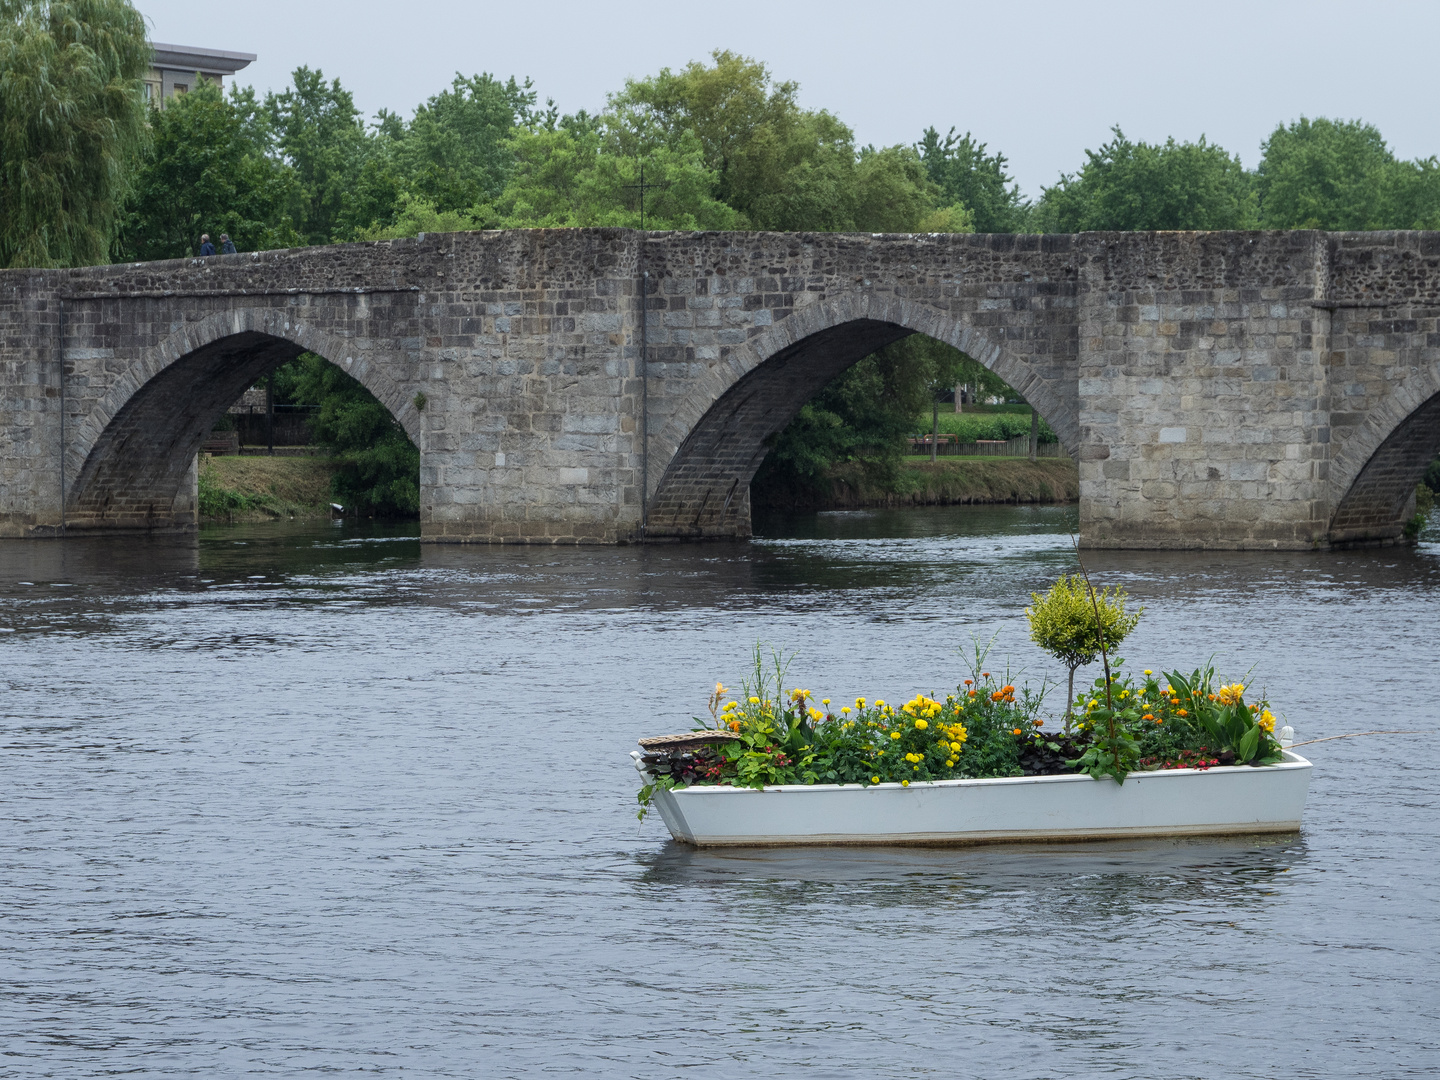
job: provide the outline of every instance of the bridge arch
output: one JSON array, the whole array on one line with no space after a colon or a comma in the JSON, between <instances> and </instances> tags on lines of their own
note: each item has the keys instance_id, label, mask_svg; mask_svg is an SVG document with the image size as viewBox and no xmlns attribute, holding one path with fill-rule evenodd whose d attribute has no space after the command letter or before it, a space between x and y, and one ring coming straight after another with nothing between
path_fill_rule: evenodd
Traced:
<instances>
[{"instance_id":1,"label":"bridge arch","mask_svg":"<svg viewBox=\"0 0 1440 1080\"><path fill-rule=\"evenodd\" d=\"M1383 402L1372 410L1331 459L1329 475L1334 509L1329 526L1329 542L1341 544L1395 540L1402 535L1415 489L1440 447L1440 364L1417 371L1392 391Z\"/></svg>"},{"instance_id":2,"label":"bridge arch","mask_svg":"<svg viewBox=\"0 0 1440 1080\"><path fill-rule=\"evenodd\" d=\"M647 537L742 537L750 535L749 483L767 454L767 438L782 429L817 392L849 367L883 346L918 332L951 345L983 364L1020 392L1046 418L1065 450L1075 457L1080 443L1077 384L1059 385L1044 378L1014 351L1003 347L967 317L887 294L859 293L813 301L765 329L712 365L686 398L674 404L650 440L651 467L665 463L648 505Z\"/></svg>"},{"instance_id":3,"label":"bridge arch","mask_svg":"<svg viewBox=\"0 0 1440 1080\"><path fill-rule=\"evenodd\" d=\"M317 354L352 376L384 404L418 446L421 435L420 415L410 400L382 368L341 339L317 329L293 309L242 307L215 313L173 331L128 367L91 408L67 441L64 468L72 480L67 491L66 514L69 526L159 529L185 527L195 524L194 457L217 418L266 372L308 351Z\"/></svg>"}]
</instances>

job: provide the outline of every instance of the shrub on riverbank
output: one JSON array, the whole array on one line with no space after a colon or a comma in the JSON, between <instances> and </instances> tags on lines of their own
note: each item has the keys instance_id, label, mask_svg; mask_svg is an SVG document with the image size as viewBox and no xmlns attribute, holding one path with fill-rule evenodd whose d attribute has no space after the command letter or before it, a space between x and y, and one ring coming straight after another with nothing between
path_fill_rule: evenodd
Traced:
<instances>
[{"instance_id":1,"label":"shrub on riverbank","mask_svg":"<svg viewBox=\"0 0 1440 1080\"><path fill-rule=\"evenodd\" d=\"M333 462L327 457L220 456L202 455L198 480L200 520L207 523L257 521L328 516Z\"/></svg>"}]
</instances>

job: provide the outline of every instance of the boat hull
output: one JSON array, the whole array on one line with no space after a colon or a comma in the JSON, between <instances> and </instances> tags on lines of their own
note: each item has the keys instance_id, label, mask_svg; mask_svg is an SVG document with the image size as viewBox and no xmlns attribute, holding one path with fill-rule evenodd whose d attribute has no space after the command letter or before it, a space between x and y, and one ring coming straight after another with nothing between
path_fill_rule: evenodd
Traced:
<instances>
[{"instance_id":1,"label":"boat hull","mask_svg":"<svg viewBox=\"0 0 1440 1080\"><path fill-rule=\"evenodd\" d=\"M791 785L759 789L700 785L655 793L655 805L675 839L699 847L805 845L941 845L1028 841L1074 841L1144 837L1293 832L1299 830L1313 765L1287 750L1284 762L1269 766L1238 766L1131 773L1123 784L1078 775L938 781L905 785Z\"/></svg>"}]
</instances>

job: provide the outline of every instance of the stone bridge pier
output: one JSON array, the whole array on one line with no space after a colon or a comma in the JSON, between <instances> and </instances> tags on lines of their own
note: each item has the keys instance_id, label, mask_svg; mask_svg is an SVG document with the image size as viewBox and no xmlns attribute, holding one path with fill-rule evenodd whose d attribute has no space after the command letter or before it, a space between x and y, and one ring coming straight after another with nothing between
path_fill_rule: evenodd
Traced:
<instances>
[{"instance_id":1,"label":"stone bridge pier","mask_svg":"<svg viewBox=\"0 0 1440 1080\"><path fill-rule=\"evenodd\" d=\"M879 346L917 332L951 343L998 373L1035 405L1079 464L1081 541L1092 548L1300 548L1395 542L1412 510L1413 490L1440 440L1440 233L1143 233L1034 236L664 233L596 229L460 233L386 242L69 270L0 270L0 536L195 528L195 452L218 415L271 368L307 350L348 371L380 399L421 450L422 538L437 542L622 542L750 535L749 484L775 433L830 379Z\"/></svg>"}]
</instances>

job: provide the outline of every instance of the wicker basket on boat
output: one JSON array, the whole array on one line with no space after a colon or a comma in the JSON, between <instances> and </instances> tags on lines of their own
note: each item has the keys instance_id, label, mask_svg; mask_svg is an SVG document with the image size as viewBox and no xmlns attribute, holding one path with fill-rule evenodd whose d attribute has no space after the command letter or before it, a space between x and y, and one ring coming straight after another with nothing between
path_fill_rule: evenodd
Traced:
<instances>
[{"instance_id":1,"label":"wicker basket on boat","mask_svg":"<svg viewBox=\"0 0 1440 1080\"><path fill-rule=\"evenodd\" d=\"M740 741L740 735L727 731L709 730L643 738L637 741L642 749L651 753L669 753L691 751L707 745L717 745Z\"/></svg>"}]
</instances>

